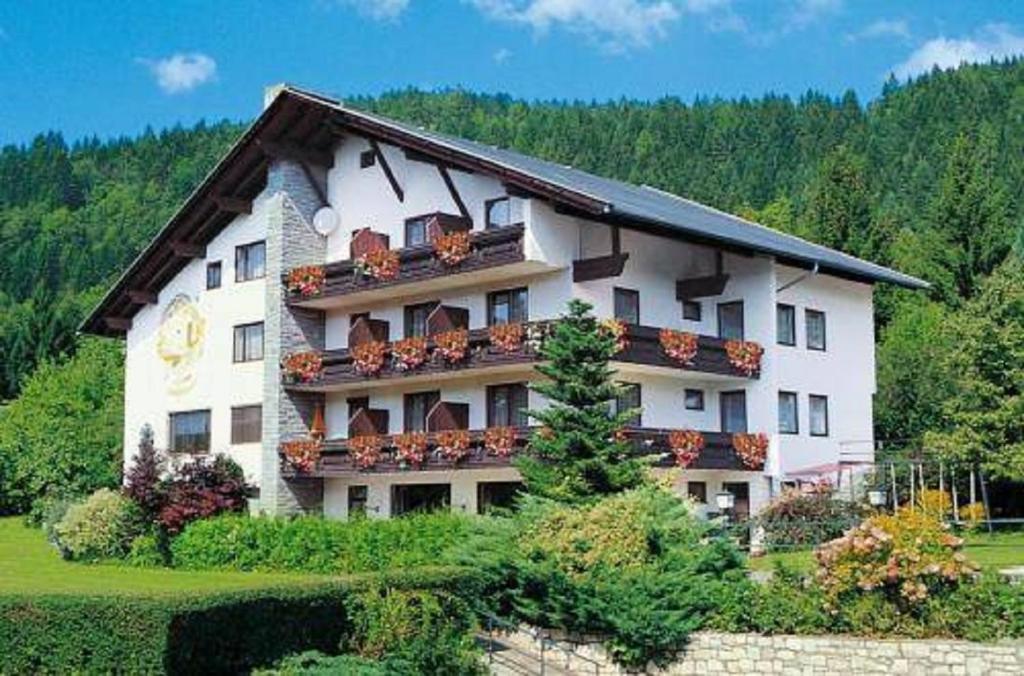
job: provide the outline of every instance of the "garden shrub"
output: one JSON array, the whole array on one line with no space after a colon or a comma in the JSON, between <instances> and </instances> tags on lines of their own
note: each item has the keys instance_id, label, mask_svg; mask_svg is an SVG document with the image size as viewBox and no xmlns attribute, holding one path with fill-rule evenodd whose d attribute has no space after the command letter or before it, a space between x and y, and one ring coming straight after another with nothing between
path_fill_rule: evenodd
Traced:
<instances>
[{"instance_id":1,"label":"garden shrub","mask_svg":"<svg viewBox=\"0 0 1024 676\"><path fill-rule=\"evenodd\" d=\"M217 455L212 461L202 458L196 458L180 467L173 476L161 483L163 499L158 516L158 523L170 534L177 534L190 522L226 512L244 512L247 502L246 496L248 488L244 479L244 474L239 465L226 455Z\"/></svg>"},{"instance_id":2,"label":"garden shrub","mask_svg":"<svg viewBox=\"0 0 1024 676\"><path fill-rule=\"evenodd\" d=\"M286 657L270 669L257 669L252 672L253 676L337 676L343 674L347 676L390 676L405 673L406 665L400 665L392 660L373 660L354 655L329 655L316 651L308 651Z\"/></svg>"},{"instance_id":3,"label":"garden shrub","mask_svg":"<svg viewBox=\"0 0 1024 676\"><path fill-rule=\"evenodd\" d=\"M781 634L805 634L828 633L833 630L836 620L825 608L824 597L820 588L811 580L805 580L801 574L780 564L776 566L770 580L760 583L747 579L733 585L708 623L707 628L727 632L754 632L766 635Z\"/></svg>"},{"instance_id":4,"label":"garden shrub","mask_svg":"<svg viewBox=\"0 0 1024 676\"><path fill-rule=\"evenodd\" d=\"M93 560L122 557L128 552L134 538L142 532L144 525L141 513L132 501L109 489L99 489L85 500L68 508L62 519L52 528L58 547L65 558L80 560Z\"/></svg>"},{"instance_id":5,"label":"garden shrub","mask_svg":"<svg viewBox=\"0 0 1024 676\"><path fill-rule=\"evenodd\" d=\"M857 503L833 497L831 484L823 483L809 490L789 489L770 502L756 517L756 524L763 529L763 545L767 551L797 549L814 546L836 538L855 525L866 515L865 508Z\"/></svg>"},{"instance_id":6,"label":"garden shrub","mask_svg":"<svg viewBox=\"0 0 1024 676\"><path fill-rule=\"evenodd\" d=\"M289 654L310 650L334 653L353 626L348 616L356 594L380 583L398 589L435 588L453 593L473 588L471 573L455 569L379 575L370 579L182 596L146 596L14 595L0 596L0 651L3 673L162 673L179 674L242 673L258 666L269 665Z\"/></svg>"},{"instance_id":7,"label":"garden shrub","mask_svg":"<svg viewBox=\"0 0 1024 676\"><path fill-rule=\"evenodd\" d=\"M472 529L471 518L450 513L438 512L410 515L388 520L366 519L335 521L317 517L289 519L227 515L192 523L170 544L174 566L189 569L214 569L276 571L297 571L328 574L364 572L397 568L438 565L446 560L448 551L468 538Z\"/></svg>"},{"instance_id":8,"label":"garden shrub","mask_svg":"<svg viewBox=\"0 0 1024 676\"><path fill-rule=\"evenodd\" d=\"M157 567L169 565L170 557L165 538L158 533L147 533L138 536L132 541L126 557L126 563L133 566L142 567Z\"/></svg>"}]
</instances>

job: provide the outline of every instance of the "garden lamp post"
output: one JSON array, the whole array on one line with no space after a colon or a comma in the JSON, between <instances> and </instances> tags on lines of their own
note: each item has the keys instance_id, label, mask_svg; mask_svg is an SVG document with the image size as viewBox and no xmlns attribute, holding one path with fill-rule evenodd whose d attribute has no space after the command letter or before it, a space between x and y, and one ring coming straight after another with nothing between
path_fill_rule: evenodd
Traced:
<instances>
[{"instance_id":1,"label":"garden lamp post","mask_svg":"<svg viewBox=\"0 0 1024 676\"><path fill-rule=\"evenodd\" d=\"M715 498L717 507L725 514L729 521L731 517L730 514L735 504L735 497L731 492L725 491L721 491L716 494Z\"/></svg>"},{"instance_id":2,"label":"garden lamp post","mask_svg":"<svg viewBox=\"0 0 1024 676\"><path fill-rule=\"evenodd\" d=\"M871 506L877 509L879 509L885 505L886 501L886 494L883 490L877 489L868 490L868 500Z\"/></svg>"}]
</instances>

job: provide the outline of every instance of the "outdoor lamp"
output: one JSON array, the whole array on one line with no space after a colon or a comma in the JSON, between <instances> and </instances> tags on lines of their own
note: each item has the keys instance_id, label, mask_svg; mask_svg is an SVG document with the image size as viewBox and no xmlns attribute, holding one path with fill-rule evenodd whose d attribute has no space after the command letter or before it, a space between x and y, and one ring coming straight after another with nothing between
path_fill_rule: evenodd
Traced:
<instances>
[{"instance_id":1,"label":"outdoor lamp","mask_svg":"<svg viewBox=\"0 0 1024 676\"><path fill-rule=\"evenodd\" d=\"M732 493L725 491L716 494L715 498L717 507L722 511L727 511L733 509L735 502L735 497Z\"/></svg>"},{"instance_id":2,"label":"outdoor lamp","mask_svg":"<svg viewBox=\"0 0 1024 676\"><path fill-rule=\"evenodd\" d=\"M886 502L886 495L884 491L878 489L868 490L868 499L871 506L876 507L882 507Z\"/></svg>"}]
</instances>

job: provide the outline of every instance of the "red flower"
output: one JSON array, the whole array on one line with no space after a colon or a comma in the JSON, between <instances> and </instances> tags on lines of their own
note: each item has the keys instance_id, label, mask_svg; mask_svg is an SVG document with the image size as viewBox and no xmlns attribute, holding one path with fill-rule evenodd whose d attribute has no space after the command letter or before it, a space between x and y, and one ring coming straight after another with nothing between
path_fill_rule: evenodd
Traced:
<instances>
[{"instance_id":1,"label":"red flower","mask_svg":"<svg viewBox=\"0 0 1024 676\"><path fill-rule=\"evenodd\" d=\"M322 448L321 444L318 440L306 439L287 441L281 443L281 450L286 459L299 471L308 473L314 470L321 454Z\"/></svg>"},{"instance_id":2,"label":"red flower","mask_svg":"<svg viewBox=\"0 0 1024 676\"><path fill-rule=\"evenodd\" d=\"M369 341L360 344L351 349L354 367L357 373L364 375L375 375L382 369L388 352L388 347L383 341Z\"/></svg>"},{"instance_id":3,"label":"red flower","mask_svg":"<svg viewBox=\"0 0 1024 676\"><path fill-rule=\"evenodd\" d=\"M749 341L730 340L724 345L731 365L749 377L760 371L761 361L764 350L758 343Z\"/></svg>"},{"instance_id":4,"label":"red flower","mask_svg":"<svg viewBox=\"0 0 1024 676\"><path fill-rule=\"evenodd\" d=\"M412 432L395 436L394 441L398 458L408 464L417 467L421 465L425 462L427 455L427 446L428 444L426 434L418 432Z\"/></svg>"},{"instance_id":5,"label":"red flower","mask_svg":"<svg viewBox=\"0 0 1024 676\"><path fill-rule=\"evenodd\" d=\"M755 434L737 433L732 435L732 444L741 461L747 469L756 470L764 469L769 441L767 435L760 433Z\"/></svg>"},{"instance_id":6,"label":"red flower","mask_svg":"<svg viewBox=\"0 0 1024 676\"><path fill-rule=\"evenodd\" d=\"M516 435L513 427L490 427L485 430L484 435L484 446L487 452L501 458L507 458L514 452Z\"/></svg>"},{"instance_id":7,"label":"red flower","mask_svg":"<svg viewBox=\"0 0 1024 676\"><path fill-rule=\"evenodd\" d=\"M489 339L492 345L503 352L508 353L515 352L521 349L523 343L524 331L522 324L516 323L510 323L508 324L497 324L489 327Z\"/></svg>"},{"instance_id":8,"label":"red flower","mask_svg":"<svg viewBox=\"0 0 1024 676\"><path fill-rule=\"evenodd\" d=\"M469 231L462 230L444 234L440 234L432 238L432 244L437 258L444 264L448 266L455 266L467 258L471 252L471 243Z\"/></svg>"},{"instance_id":9,"label":"red flower","mask_svg":"<svg viewBox=\"0 0 1024 676\"><path fill-rule=\"evenodd\" d=\"M705 446L705 441L701 433L693 430L674 430L669 433L668 444L674 455L678 466L684 469L691 467L698 459Z\"/></svg>"},{"instance_id":10,"label":"red flower","mask_svg":"<svg viewBox=\"0 0 1024 676\"><path fill-rule=\"evenodd\" d=\"M470 437L468 430L446 430L437 433L435 437L436 448L440 455L453 463L457 463L469 455Z\"/></svg>"},{"instance_id":11,"label":"red flower","mask_svg":"<svg viewBox=\"0 0 1024 676\"><path fill-rule=\"evenodd\" d=\"M695 334L669 329L662 329L659 334L659 341L664 351L669 358L685 366L691 366L698 350L698 338Z\"/></svg>"},{"instance_id":12,"label":"red flower","mask_svg":"<svg viewBox=\"0 0 1024 676\"><path fill-rule=\"evenodd\" d=\"M384 439L379 435L365 435L354 437L348 440L348 449L355 465L361 469L367 469L375 465L380 460L384 443Z\"/></svg>"},{"instance_id":13,"label":"red flower","mask_svg":"<svg viewBox=\"0 0 1024 676\"><path fill-rule=\"evenodd\" d=\"M422 365L427 359L427 346L426 339L422 337L411 337L395 342L392 346L391 350L395 363L397 369L402 371L415 369Z\"/></svg>"},{"instance_id":14,"label":"red flower","mask_svg":"<svg viewBox=\"0 0 1024 676\"><path fill-rule=\"evenodd\" d=\"M399 273L400 263L397 251L385 249L380 249L366 253L355 260L355 268L358 273L382 281L395 279Z\"/></svg>"},{"instance_id":15,"label":"red flower","mask_svg":"<svg viewBox=\"0 0 1024 676\"><path fill-rule=\"evenodd\" d=\"M468 330L464 329L457 329L437 334L433 338L435 345L435 349L447 363L452 364L462 361L467 356L469 344Z\"/></svg>"},{"instance_id":16,"label":"red flower","mask_svg":"<svg viewBox=\"0 0 1024 676\"><path fill-rule=\"evenodd\" d=\"M285 379L290 382L308 383L319 379L322 374L322 358L319 353L311 351L289 354L281 361Z\"/></svg>"},{"instance_id":17,"label":"red flower","mask_svg":"<svg viewBox=\"0 0 1024 676\"><path fill-rule=\"evenodd\" d=\"M323 290L325 282L325 272L323 266L310 265L295 268L290 271L287 278L287 287L290 292L299 294L300 296L307 297L320 294Z\"/></svg>"}]
</instances>

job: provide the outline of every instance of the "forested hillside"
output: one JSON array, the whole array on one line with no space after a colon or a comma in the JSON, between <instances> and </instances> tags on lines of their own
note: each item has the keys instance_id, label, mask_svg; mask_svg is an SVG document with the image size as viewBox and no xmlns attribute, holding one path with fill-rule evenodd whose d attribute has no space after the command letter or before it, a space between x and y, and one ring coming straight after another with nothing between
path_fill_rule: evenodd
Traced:
<instances>
[{"instance_id":1,"label":"forested hillside","mask_svg":"<svg viewBox=\"0 0 1024 676\"><path fill-rule=\"evenodd\" d=\"M1008 264L996 283L983 281L1010 255L1021 237L1024 179L1024 62L1016 61L934 73L909 84L887 83L877 99L866 106L851 93L835 98L812 92L796 100L780 96L736 100L577 102L526 102L503 96L405 91L349 103L449 133L509 147L600 174L660 187L922 277L935 284L930 297L883 289L878 295L880 346L879 438L919 440L925 432L961 433L953 407L971 419L979 400L974 384L1020 399L1016 382L997 384L985 373L968 374L950 355L966 353L964 333L948 330L965 316L986 317L989 303L1015 304L989 288L1019 289L1020 267ZM69 146L57 133L42 135L27 146L4 148L0 159L0 400L17 397L25 377L41 362L75 350L74 328L102 293L240 133L243 126L224 122L112 141L85 140ZM11 477L10 455L29 453L31 447L0 410L0 486ZM998 443L1024 445L1024 424L1009 427L1003 419Z\"/></svg>"}]
</instances>

